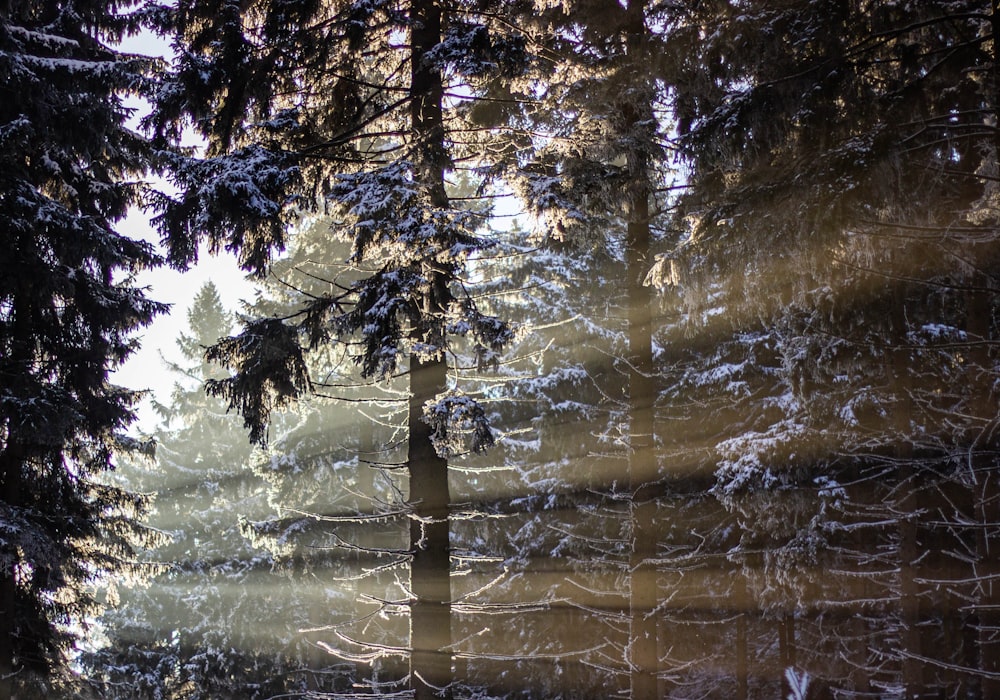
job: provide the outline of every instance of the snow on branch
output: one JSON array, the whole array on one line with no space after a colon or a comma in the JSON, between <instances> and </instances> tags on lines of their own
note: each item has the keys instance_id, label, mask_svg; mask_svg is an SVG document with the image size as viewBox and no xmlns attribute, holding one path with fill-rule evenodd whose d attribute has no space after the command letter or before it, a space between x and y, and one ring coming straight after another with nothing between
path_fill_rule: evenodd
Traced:
<instances>
[{"instance_id":1,"label":"snow on branch","mask_svg":"<svg viewBox=\"0 0 1000 700\"><path fill-rule=\"evenodd\" d=\"M271 411L287 404L312 388L309 373L295 329L278 319L264 319L250 322L239 335L224 339L206 351L206 359L211 362L217 362L235 371L230 378L206 381L206 390L211 395L225 398L229 403L228 408L237 410L243 417L251 441L264 446L267 441L267 427Z\"/></svg>"}]
</instances>

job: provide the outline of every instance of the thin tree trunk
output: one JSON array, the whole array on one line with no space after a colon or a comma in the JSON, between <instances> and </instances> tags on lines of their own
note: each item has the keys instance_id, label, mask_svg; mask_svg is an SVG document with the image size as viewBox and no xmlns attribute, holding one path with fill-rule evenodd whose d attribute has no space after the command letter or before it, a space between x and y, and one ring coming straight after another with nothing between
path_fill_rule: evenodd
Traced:
<instances>
[{"instance_id":1,"label":"thin tree trunk","mask_svg":"<svg viewBox=\"0 0 1000 700\"><path fill-rule=\"evenodd\" d=\"M1000 598L997 581L993 578L1000 574L997 562L1000 550L996 545L995 534L1000 517L1000 490L990 455L988 431L993 418L990 411L989 380L974 374L971 382L973 406L972 413L984 423L981 435L975 438L969 452L974 484L973 496L976 519L979 525L976 531L977 562L975 572L979 580L979 593L975 618L972 622L978 629L978 661L980 670L984 671L981 683L981 698L1000 697L1000 680L994 676L1000 673ZM987 292L981 291L990 282L982 275L976 275L973 285L976 289L968 293L966 327L969 338L975 344L969 354L970 366L973 372L989 375L992 367L987 342L990 338L990 324L991 306Z\"/></svg>"},{"instance_id":2,"label":"thin tree trunk","mask_svg":"<svg viewBox=\"0 0 1000 700\"><path fill-rule=\"evenodd\" d=\"M410 528L412 608L410 617L411 641L410 683L417 700L452 696L451 611L448 466L446 460L438 455L431 441L431 428L423 419L424 403L447 390L447 360L443 350L444 338L425 338L416 328L417 341L439 343L442 351L432 358L411 357L408 426L409 499L415 513ZM445 152L442 112L443 91L441 74L424 58L441 40L441 8L431 0L411 0L411 135L415 152L418 183L428 191L433 206L443 208L449 206L444 183ZM447 307L449 296L443 271L429 268L430 286L424 301L423 313L432 317L441 315Z\"/></svg>"},{"instance_id":3,"label":"thin tree trunk","mask_svg":"<svg viewBox=\"0 0 1000 700\"><path fill-rule=\"evenodd\" d=\"M891 381L897 400L895 411L895 437L894 456L897 461L897 485L901 494L896 506L899 512L900 632L899 645L901 682L906 698L917 697L921 691L921 668L918 658L922 652L919 625L920 616L916 564L919 555L917 537L917 516L918 502L916 484L917 480L912 459L912 445L909 440L912 408L910 398L909 353L905 346L907 329L905 303L906 296L904 284L898 283L893 293L892 326L895 341L899 346L892 351Z\"/></svg>"},{"instance_id":4,"label":"thin tree trunk","mask_svg":"<svg viewBox=\"0 0 1000 700\"><path fill-rule=\"evenodd\" d=\"M736 643L735 656L737 693L734 700L747 700L749 696L749 672L748 611L746 605L745 586L741 581L738 585L744 593L738 596L741 602L736 621Z\"/></svg>"},{"instance_id":5,"label":"thin tree trunk","mask_svg":"<svg viewBox=\"0 0 1000 700\"><path fill-rule=\"evenodd\" d=\"M14 696L14 678L17 671L15 660L15 626L12 622L17 619L17 588L12 564L16 561L16 552L7 552L11 559L11 569L0 573L0 618L4 621L0 630L0 700L6 700ZM10 429L7 430L8 444L0 455L3 482L2 489L4 505L9 508L16 508L20 503L21 494L20 457L15 445L10 444Z\"/></svg>"},{"instance_id":6,"label":"thin tree trunk","mask_svg":"<svg viewBox=\"0 0 1000 700\"><path fill-rule=\"evenodd\" d=\"M787 697L792 694L792 688L789 683L786 673L789 669L796 669L797 660L796 645L795 617L794 612L785 612L778 623L779 629L779 656L781 663L782 696Z\"/></svg>"},{"instance_id":7,"label":"thin tree trunk","mask_svg":"<svg viewBox=\"0 0 1000 700\"><path fill-rule=\"evenodd\" d=\"M978 640L980 669L984 672L981 686L982 698L1000 697L1000 582L996 578L1000 573L1000 546L996 546L996 532L1000 524L1000 485L989 455L991 444L986 444L988 433L985 427L983 439L971 452L972 465L976 487L974 497L980 526L977 531L978 568L981 590L977 612L979 633ZM972 366L986 375L974 383L975 393L974 414L991 423L995 418L995 413L990 404L990 377L993 369L988 342L991 338L992 301L988 292L983 291L991 286L991 279L981 274L975 278L968 302L967 327L970 339L982 342L974 348L970 358ZM991 25L993 60L992 76L994 103L994 116L1000 116L1000 0L991 0ZM995 162L1000 163L1000 134L994 130L993 149Z\"/></svg>"}]
</instances>

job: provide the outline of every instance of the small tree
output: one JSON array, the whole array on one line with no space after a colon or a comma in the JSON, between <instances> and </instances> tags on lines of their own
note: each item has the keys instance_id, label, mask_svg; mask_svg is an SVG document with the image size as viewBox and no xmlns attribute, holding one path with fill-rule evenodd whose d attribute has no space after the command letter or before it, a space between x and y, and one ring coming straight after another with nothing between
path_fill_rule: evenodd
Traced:
<instances>
[{"instance_id":1,"label":"small tree","mask_svg":"<svg viewBox=\"0 0 1000 700\"><path fill-rule=\"evenodd\" d=\"M155 469L143 464L125 464L119 472L130 487L156 494L156 507L148 523L171 538L170 542L147 552L146 561L159 572L141 585L120 590L122 604L101 619L109 643L83 659L102 698L257 698L282 693L304 696L309 690L330 689L344 682L342 669L325 667L327 675L313 675L321 669L311 664L311 650L300 630L311 622L300 611L308 608L302 587L278 566L273 553L256 547L245 531L248 522L262 521L270 515L265 486L250 465L261 458L248 443L239 416L228 414L223 400L205 396L204 382L224 375L222 368L204 359L205 349L233 330L234 319L223 307L215 285L208 281L196 295L188 314L188 330L177 339L183 361L168 366L177 379L169 402L158 406L163 422L155 437L158 443ZM343 604L335 593L328 592L326 610Z\"/></svg>"}]
</instances>

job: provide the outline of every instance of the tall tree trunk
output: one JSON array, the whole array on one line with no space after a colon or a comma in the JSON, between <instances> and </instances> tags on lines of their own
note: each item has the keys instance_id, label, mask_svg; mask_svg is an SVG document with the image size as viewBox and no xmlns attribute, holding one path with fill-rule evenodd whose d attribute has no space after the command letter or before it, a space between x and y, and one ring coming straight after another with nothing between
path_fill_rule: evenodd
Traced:
<instances>
[{"instance_id":1,"label":"tall tree trunk","mask_svg":"<svg viewBox=\"0 0 1000 700\"><path fill-rule=\"evenodd\" d=\"M896 396L893 455L897 462L897 485L900 495L896 507L899 515L900 633L899 643L901 682L906 698L917 697L921 691L920 632L918 625L920 618L916 565L919 555L917 538L918 478L914 470L912 447L909 437L911 429L912 409L910 395L909 352L906 346L907 328L905 304L906 300L905 284L897 281L892 297L891 322L895 347L892 351L892 368L890 374L893 391Z\"/></svg>"},{"instance_id":2,"label":"tall tree trunk","mask_svg":"<svg viewBox=\"0 0 1000 700\"><path fill-rule=\"evenodd\" d=\"M651 486L657 474L653 435L654 431L653 406L655 397L651 333L651 291L643 282L649 267L650 229L649 151L639 142L626 154L629 180L625 204L627 224L626 241L626 278L628 282L628 370L630 426L629 479L632 537L630 560L631 581L630 594L630 641L631 697L636 700L659 697L657 685L658 658L656 617L653 612L657 604L656 535L654 524L656 505ZM627 70L637 98L635 104L625 104L625 133L632 137L651 116L652 105L646 102L645 74L640 65L645 31L645 0L633 0L627 6L626 31L628 45Z\"/></svg>"},{"instance_id":3,"label":"tall tree trunk","mask_svg":"<svg viewBox=\"0 0 1000 700\"><path fill-rule=\"evenodd\" d=\"M1000 697L1000 579L1000 546L995 539L1000 523L1000 486L995 465L990 457L993 445L990 436L992 424L995 419L995 407L991 406L990 389L994 365L990 354L991 324L993 306L991 292L985 291L992 286L990 277L982 273L975 275L967 306L967 332L975 345L970 357L972 368L984 374L974 382L974 415L984 419L983 436L970 452L976 488L974 496L979 524L977 531L978 572L981 588L977 613L979 662L983 675L981 686L983 698ZM1000 116L1000 0L991 0L991 26L993 61L992 80L995 118ZM1000 163L1000 132L993 129L994 163Z\"/></svg>"},{"instance_id":4,"label":"tall tree trunk","mask_svg":"<svg viewBox=\"0 0 1000 700\"><path fill-rule=\"evenodd\" d=\"M789 697L793 691L786 674L789 669L796 669L797 662L796 645L795 615L793 611L784 613L778 623L779 629L779 655L781 667L782 696Z\"/></svg>"},{"instance_id":5,"label":"tall tree trunk","mask_svg":"<svg viewBox=\"0 0 1000 700\"><path fill-rule=\"evenodd\" d=\"M749 616L748 599L745 581L742 576L738 574L738 580L734 585L736 589L735 596L737 603L735 664L736 694L734 700L747 700L749 696Z\"/></svg>"},{"instance_id":6,"label":"tall tree trunk","mask_svg":"<svg viewBox=\"0 0 1000 700\"><path fill-rule=\"evenodd\" d=\"M984 289L989 283L987 276L977 274L973 279L973 290L968 293L966 327L969 339L974 344L969 354L970 366L973 372L971 385L974 416L982 421L983 426L979 435L975 437L969 451L970 465L973 474L975 515L979 526L976 531L977 560L975 573L978 579L979 594L975 618L972 622L978 629L978 663L982 673L981 698L1000 697L1000 594L1000 583L995 579L1000 573L998 562L1000 551L995 535L1000 519L1000 491L991 454L989 434L994 417L991 413L989 394L991 382L988 378L992 368L989 350L991 306L989 295Z\"/></svg>"},{"instance_id":7,"label":"tall tree trunk","mask_svg":"<svg viewBox=\"0 0 1000 700\"><path fill-rule=\"evenodd\" d=\"M426 338L417 327L417 341L440 343L441 351L432 358L411 357L408 426L409 499L414 511L410 529L412 607L410 616L411 644L410 682L417 700L452 696L451 612L448 461L438 455L431 441L431 428L423 419L424 403L447 390L447 365L443 338ZM428 191L433 206L443 208L449 206L444 181L445 151L442 112L443 89L441 75L425 58L441 39L441 8L431 0L411 0L411 133L416 159L418 184ZM422 311L426 317L440 317L447 307L449 296L443 271L430 269L431 284Z\"/></svg>"},{"instance_id":8,"label":"tall tree trunk","mask_svg":"<svg viewBox=\"0 0 1000 700\"><path fill-rule=\"evenodd\" d=\"M4 621L0 630L0 699L5 700L12 698L17 670L15 659L15 626L13 621L17 619L17 589L13 566L17 559L17 552L12 551L3 553L10 557L10 568L0 572L0 616ZM0 455L0 476L3 480L2 487L3 504L8 508L16 508L20 505L21 477L21 459L16 445L11 444L11 430L8 420L6 436L7 443Z\"/></svg>"},{"instance_id":9,"label":"tall tree trunk","mask_svg":"<svg viewBox=\"0 0 1000 700\"><path fill-rule=\"evenodd\" d=\"M450 684L452 680L451 638L449 522L449 500L447 461L437 455L431 442L430 427L422 421L424 402L442 391L447 375L444 359L425 362L414 359L411 363L411 395L409 409L409 449L410 501L414 510L410 533L412 553L411 576L412 605L411 610L411 683L418 699L441 697L442 689L448 688L446 697L450 697Z\"/></svg>"},{"instance_id":10,"label":"tall tree trunk","mask_svg":"<svg viewBox=\"0 0 1000 700\"><path fill-rule=\"evenodd\" d=\"M629 605L631 622L629 643L632 699L658 698L657 682L658 658L655 608L657 604L656 536L655 523L656 503L650 486L656 475L656 460L654 448L652 356L650 335L649 290L640 284L646 267L648 244L648 206L643 195L632 195L629 209L627 277L629 281L628 321L629 327L629 391L630 429L629 479L632 538L630 557L631 584Z\"/></svg>"}]
</instances>

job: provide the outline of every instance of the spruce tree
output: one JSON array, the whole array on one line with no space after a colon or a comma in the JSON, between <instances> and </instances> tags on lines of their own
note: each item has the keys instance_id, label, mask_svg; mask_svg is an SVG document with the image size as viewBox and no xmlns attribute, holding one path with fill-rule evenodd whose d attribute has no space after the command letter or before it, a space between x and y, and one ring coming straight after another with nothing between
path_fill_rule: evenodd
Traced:
<instances>
[{"instance_id":1,"label":"spruce tree","mask_svg":"<svg viewBox=\"0 0 1000 700\"><path fill-rule=\"evenodd\" d=\"M446 90L461 84L473 101L501 72L517 72L524 46L476 2L447 6L433 1L292 3L261 1L245 6L213 1L183 2L161 16L176 37L180 58L174 78L162 92L154 122L159 136L170 140L188 118L209 141L206 159L166 158L181 193L161 200L160 225L175 263L189 260L200 237L236 250L248 270L263 275L273 252L284 244L285 227L302 211L324 201L339 219L334 231L352 243L351 260L374 271L363 279L304 302L293 315L251 321L243 333L214 347L210 355L234 368L234 377L211 384L212 391L241 411L254 441L265 441L270 410L314 389L304 355L329 344L357 338L363 376L387 378L404 369L410 378L408 464L411 517L411 684L420 698L451 684L449 551L447 455L468 441L478 451L493 441L480 406L449 383L447 356L451 336L472 337L487 359L511 338L507 324L481 313L461 285L465 260L489 244L478 233L481 217L450 202L445 176L460 163L463 114L446 100Z\"/></svg>"},{"instance_id":2,"label":"spruce tree","mask_svg":"<svg viewBox=\"0 0 1000 700\"><path fill-rule=\"evenodd\" d=\"M681 3L671 43L678 144L690 168L689 185L673 223L686 234L659 268L699 317L717 328L724 308L733 338L756 363L726 364L729 384L747 398L741 421L719 434L716 495L742 521L741 550L733 550L779 641L780 665L814 663L816 685L842 683L864 693L881 687L910 695L926 692L979 695L991 684L996 647L989 634L992 592L989 551L996 515L978 506L994 482L986 405L997 367L991 349L996 313L995 111L995 2L906 2L886 4L805 1L784 3ZM884 592L876 614L861 620L839 620L836 611L853 597L869 600ZM807 658L823 645L839 645L860 671L837 672L824 660ZM944 563L972 553L972 571L944 573ZM825 625L819 645L801 641ZM837 577L808 575L814 569L841 572ZM956 381L968 382L972 392L955 392ZM760 542L782 543L756 554ZM855 643L860 633L871 641L863 647Z\"/></svg>"},{"instance_id":3,"label":"spruce tree","mask_svg":"<svg viewBox=\"0 0 1000 700\"><path fill-rule=\"evenodd\" d=\"M667 38L671 9L639 1L617 4L582 1L554 6L531 21L555 38L547 55L555 65L551 75L541 79L538 93L544 97L540 120L557 137L540 139L532 161L520 171L519 188L536 213L556 222L552 235L570 238L606 238L599 245L623 249L620 273L625 279L624 299L605 302L621 304L626 318L614 370L620 377L620 392L625 398L612 431L624 431L628 452L625 478L620 480L628 494L631 551L629 555L631 637L623 652L629 667L633 698L657 695L656 670L658 666L656 619L657 591L655 518L657 482L662 481L654 445L654 404L658 390L653 348L652 294L645 281L651 265L651 248L657 237L654 220L665 201L663 184L668 177L662 133L666 83L660 43Z\"/></svg>"},{"instance_id":4,"label":"spruce tree","mask_svg":"<svg viewBox=\"0 0 1000 700\"><path fill-rule=\"evenodd\" d=\"M100 618L108 643L82 659L100 697L252 698L280 693L307 692L301 617L292 614L299 602L285 599L302 593L275 565L273 554L256 546L244 533L244 523L263 520L270 512L263 484L251 468L254 453L238 416L227 413L224 401L204 395L204 382L225 375L221 367L204 359L205 349L232 331L235 319L223 306L214 283L208 282L197 292L187 313L188 327L176 340L182 360L167 367L176 380L170 399L156 406L163 421L154 435L157 444L155 465L131 462L119 466L119 478L133 489L154 494L154 508L146 523L170 539L145 553L143 559L155 575L133 587L119 587L120 605Z\"/></svg>"},{"instance_id":5,"label":"spruce tree","mask_svg":"<svg viewBox=\"0 0 1000 700\"><path fill-rule=\"evenodd\" d=\"M406 377L385 381L362 378L346 343L319 349L308 356L310 376L325 387L284 412L272 426L268 450L252 462L255 474L264 483L272 514L247 525L255 541L273 553L276 571L282 572L296 592L289 595L287 618L296 620L315 647L308 668L323 669L339 658L357 667L356 687L368 686L380 692L397 685L405 676L408 623L406 607L395 602L407 597L399 575L408 568L408 510L402 495L406 484L399 468L407 453L398 436L405 433ZM351 246L329 239L330 218L317 217L305 221L291 236L288 251L276 260L249 313L255 316L281 316L299 309L303 298L329 293L332 280L360 279L365 274L346 262ZM348 599L332 607L323 600L321 591L334 591Z\"/></svg>"},{"instance_id":6,"label":"spruce tree","mask_svg":"<svg viewBox=\"0 0 1000 700\"><path fill-rule=\"evenodd\" d=\"M121 13L130 4L88 1L52 3L28 1L0 5L0 192L0 410L0 610L5 623L0 634L0 697L49 696L66 670L80 627L97 608L90 586L105 575L130 572L133 536L141 532L132 519L143 507L144 498L104 484L102 474L113 467L116 454L139 446L123 434L134 418L135 393L110 384L109 373L135 349L131 334L164 310L134 285L133 274L158 262L150 246L122 235L114 226L143 193L136 179L146 170L149 154L146 142L125 126L130 111L122 104L125 95L142 91L150 62L115 52L109 45L120 39L129 24Z\"/></svg>"}]
</instances>

